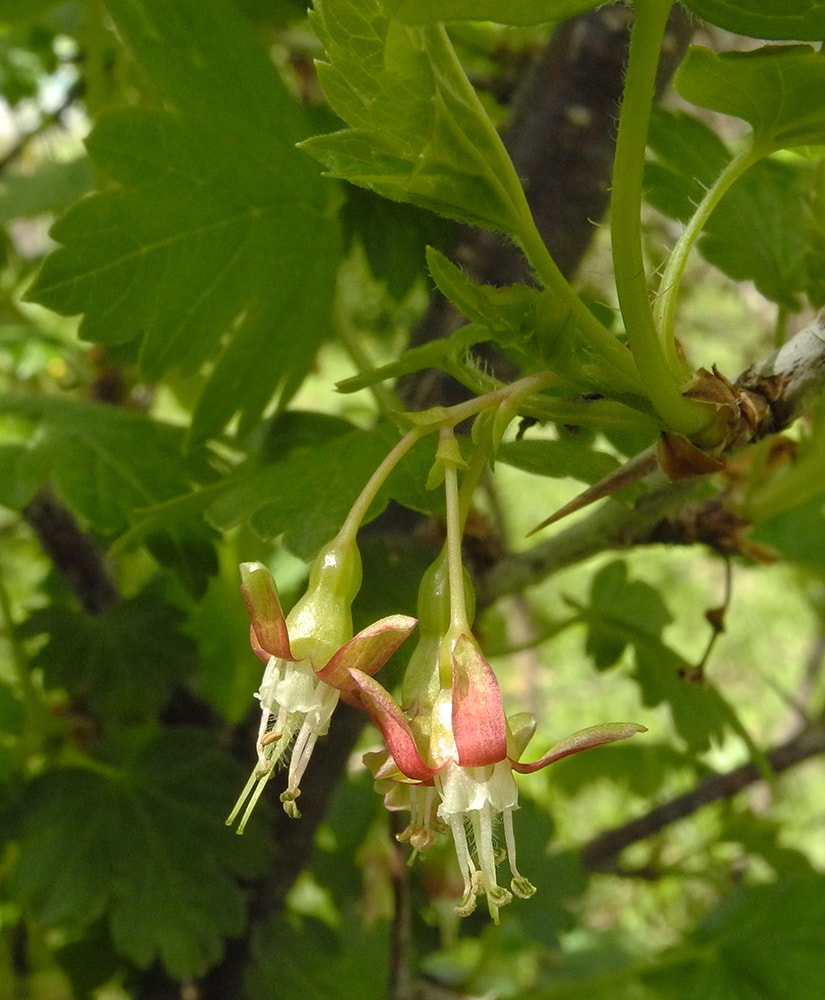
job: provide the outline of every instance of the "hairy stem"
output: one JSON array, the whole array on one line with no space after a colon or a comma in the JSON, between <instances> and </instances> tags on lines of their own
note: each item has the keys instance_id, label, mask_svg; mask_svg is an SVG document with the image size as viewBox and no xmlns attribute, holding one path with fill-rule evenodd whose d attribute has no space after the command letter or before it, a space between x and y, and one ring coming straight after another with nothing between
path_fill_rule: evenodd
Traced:
<instances>
[{"instance_id":1,"label":"hairy stem","mask_svg":"<svg viewBox=\"0 0 825 1000\"><path fill-rule=\"evenodd\" d=\"M653 312L654 319L672 371L678 371L680 364L676 349L675 326L676 302L689 255L713 211L734 182L761 157L749 146L732 159L703 198L672 251L659 285L659 293Z\"/></svg>"}]
</instances>

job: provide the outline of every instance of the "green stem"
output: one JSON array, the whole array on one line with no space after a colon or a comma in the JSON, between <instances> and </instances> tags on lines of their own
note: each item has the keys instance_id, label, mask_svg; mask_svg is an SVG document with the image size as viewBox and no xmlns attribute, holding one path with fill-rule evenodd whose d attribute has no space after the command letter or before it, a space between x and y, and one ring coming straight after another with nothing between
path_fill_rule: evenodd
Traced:
<instances>
[{"instance_id":1,"label":"green stem","mask_svg":"<svg viewBox=\"0 0 825 1000\"><path fill-rule=\"evenodd\" d=\"M709 422L710 416L704 406L682 396L682 385L689 374L683 364L670 365L671 352L665 350L659 340L651 306L643 255L641 221L642 189L649 118L654 94L659 55L673 0L637 0L618 130L613 176L611 207L611 233L614 270L619 302L634 360L645 391L658 414L672 430L690 435L699 431Z\"/></svg>"},{"instance_id":2,"label":"green stem","mask_svg":"<svg viewBox=\"0 0 825 1000\"><path fill-rule=\"evenodd\" d=\"M352 506L336 538L336 542L343 544L354 544L357 532L370 506L384 483L394 468L418 440L431 429L419 426L412 429L404 435L387 455L376 469Z\"/></svg>"},{"instance_id":3,"label":"green stem","mask_svg":"<svg viewBox=\"0 0 825 1000\"><path fill-rule=\"evenodd\" d=\"M562 274L537 230L528 209L529 227L526 223L519 235L522 248L542 285L553 292L569 309L579 333L597 355L603 367L611 369L617 392L640 393L640 383L632 358L623 343L601 323L587 307Z\"/></svg>"},{"instance_id":4,"label":"green stem","mask_svg":"<svg viewBox=\"0 0 825 1000\"><path fill-rule=\"evenodd\" d=\"M450 635L454 637L462 633L468 633L470 629L466 606L462 545L463 529L463 520L459 496L457 467L454 461L446 457L441 459L444 467L446 508L446 549L447 553L451 624ZM451 428L441 428L441 445L448 445L438 449L446 454L451 447L457 449L457 445Z\"/></svg>"},{"instance_id":5,"label":"green stem","mask_svg":"<svg viewBox=\"0 0 825 1000\"><path fill-rule=\"evenodd\" d=\"M654 319L660 331L664 348L669 354L671 366L675 368L679 364L676 350L675 323L676 302L689 255L712 213L723 197L739 177L761 158L755 149L749 145L730 161L704 196L673 249L659 285L660 292L654 309Z\"/></svg>"}]
</instances>

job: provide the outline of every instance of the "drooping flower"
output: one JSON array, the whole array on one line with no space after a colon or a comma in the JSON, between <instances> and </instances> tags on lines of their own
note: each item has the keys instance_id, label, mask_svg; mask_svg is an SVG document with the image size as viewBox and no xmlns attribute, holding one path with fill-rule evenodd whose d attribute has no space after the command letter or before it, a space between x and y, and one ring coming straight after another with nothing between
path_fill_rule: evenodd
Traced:
<instances>
[{"instance_id":1,"label":"drooping flower","mask_svg":"<svg viewBox=\"0 0 825 1000\"><path fill-rule=\"evenodd\" d=\"M356 687L350 671L369 676L381 668L416 625L416 619L401 614L380 619L353 637L350 606L360 583L360 563L355 552L330 546L320 554L312 566L307 592L286 617L282 610L275 582L267 567L258 562L241 564L242 593L250 618L250 639L253 650L266 665L257 697L262 707L257 742L258 761L226 824L231 825L249 798L237 831L241 833L260 795L279 763L289 758L287 789L280 797L286 812L295 819L300 815L296 802L300 792L300 783L318 739L328 731L331 716L340 699L350 700Z\"/></svg>"},{"instance_id":2,"label":"drooping flower","mask_svg":"<svg viewBox=\"0 0 825 1000\"><path fill-rule=\"evenodd\" d=\"M456 911L465 916L474 910L477 896L485 894L492 917L497 920L498 909L516 897L529 898L536 890L517 869L512 814L518 807L518 790L512 772L531 773L573 753L632 736L646 728L634 723L613 723L582 729L556 744L536 762L522 762L520 758L534 732L535 720L528 712L505 718L499 684L471 634L463 633L454 639L445 638L451 645L452 687L440 690L430 711L408 718L396 701L373 677L351 670L362 700L383 735L389 754L371 756L368 762L378 782L395 782L388 805L397 808L402 802L411 809L411 824L400 837L411 842L415 850L424 850L432 841L437 821L451 832L464 884L464 894ZM496 825L500 820L511 877L509 890L497 884Z\"/></svg>"}]
</instances>

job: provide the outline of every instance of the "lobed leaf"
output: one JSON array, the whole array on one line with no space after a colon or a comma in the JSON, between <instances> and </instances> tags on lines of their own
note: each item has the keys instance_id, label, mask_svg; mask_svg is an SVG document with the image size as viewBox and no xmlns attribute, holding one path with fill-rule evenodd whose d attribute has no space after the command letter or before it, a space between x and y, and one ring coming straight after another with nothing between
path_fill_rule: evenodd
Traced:
<instances>
[{"instance_id":1,"label":"lobed leaf","mask_svg":"<svg viewBox=\"0 0 825 1000\"><path fill-rule=\"evenodd\" d=\"M14 444L0 447L0 504L21 511L45 482L81 518L102 534L111 535L125 530L137 510L189 492L193 477L181 454L183 431L129 409L57 397L5 395L0 402L0 413L14 417L32 428L25 445ZM208 579L217 569L213 533L202 521L192 520L162 526L147 539L147 546L160 564L172 568L193 596L202 596Z\"/></svg>"},{"instance_id":2,"label":"lobed leaf","mask_svg":"<svg viewBox=\"0 0 825 1000\"><path fill-rule=\"evenodd\" d=\"M33 427L26 446L6 446L1 463L14 471L13 487L2 491L8 501L28 502L35 489L48 479L63 500L101 532L114 533L126 527L134 510L180 493L189 488L188 471L180 453L182 434L180 430L128 409L55 397L5 395L0 402L0 412L23 421Z\"/></svg>"},{"instance_id":3,"label":"lobed leaf","mask_svg":"<svg viewBox=\"0 0 825 1000\"><path fill-rule=\"evenodd\" d=\"M207 511L207 519L217 529L224 531L246 520L260 537L271 539L283 534L285 544L295 554L308 560L337 533L355 500L374 470L398 440L397 431L386 426L373 431L352 430L317 445L310 451L299 449L284 459L263 466L256 461L242 467L232 476ZM432 458L431 444L424 441L415 446L389 478L370 509L368 520L378 515L391 497L416 510L429 512L440 507L441 496L427 493L423 486Z\"/></svg>"},{"instance_id":4,"label":"lobed leaf","mask_svg":"<svg viewBox=\"0 0 825 1000\"><path fill-rule=\"evenodd\" d=\"M150 588L99 615L91 616L74 610L53 605L33 612L19 630L23 636L48 636L48 640L32 658L32 665L41 669L47 685L65 688L75 698L87 704L108 723L121 724L144 722L162 710L174 685L197 668L198 660L197 646L182 630L183 614L164 600L155 588Z\"/></svg>"},{"instance_id":5,"label":"lobed leaf","mask_svg":"<svg viewBox=\"0 0 825 1000\"><path fill-rule=\"evenodd\" d=\"M235 877L249 878L264 871L268 856L264 838L252 828L244 839L227 836L221 817L242 777L237 766L216 743L199 733L178 730L156 737L143 748L127 770L109 777L97 771L73 768L49 772L30 787L25 813L20 816L21 840L14 882L33 916L43 924L77 930L104 916L118 953L143 969L159 959L171 975L182 980L201 975L221 957L224 937L241 934L245 923L245 896Z\"/></svg>"},{"instance_id":6,"label":"lobed leaf","mask_svg":"<svg viewBox=\"0 0 825 1000\"><path fill-rule=\"evenodd\" d=\"M301 146L322 162L331 174L370 188L390 199L410 202L447 216L517 236L532 222L518 177L500 140L463 71L441 25L405 26L392 18L389 0L315 0L312 23L326 51L326 61L318 64L319 77L332 108L351 128L309 140Z\"/></svg>"},{"instance_id":7,"label":"lobed leaf","mask_svg":"<svg viewBox=\"0 0 825 1000\"><path fill-rule=\"evenodd\" d=\"M780 149L819 144L825 141L825 108L821 96L825 89L825 62L817 51L806 45L768 46L752 51L716 53L704 47L691 47L674 78L674 86L682 97L696 105L745 120L753 128L753 145L764 154ZM823 26L825 31L825 4L822 8Z\"/></svg>"},{"instance_id":8,"label":"lobed leaf","mask_svg":"<svg viewBox=\"0 0 825 1000\"><path fill-rule=\"evenodd\" d=\"M811 220L808 208L809 176L804 164L788 164L763 160L751 168L725 195L710 218L698 245L702 256L736 281L752 281L760 293L790 312L797 312L802 306L801 296L808 287L807 254L810 243Z\"/></svg>"},{"instance_id":9,"label":"lobed leaf","mask_svg":"<svg viewBox=\"0 0 825 1000\"><path fill-rule=\"evenodd\" d=\"M192 434L195 439L217 432L239 410L250 427L279 387L283 390L305 374L326 331L339 239L327 207L328 188L294 148L303 118L237 9L222 0L203 5L195 0L109 0L109 9L121 36L171 109L123 109L102 115L87 143L91 157L120 186L78 202L54 227L53 236L62 246L49 255L28 296L63 315L83 314L81 337L107 344L141 340L140 364L145 378L156 379L169 371L194 372L206 359L216 362L196 410Z\"/></svg>"},{"instance_id":10,"label":"lobed leaf","mask_svg":"<svg viewBox=\"0 0 825 1000\"><path fill-rule=\"evenodd\" d=\"M763 295L793 312L800 308L800 295L809 288L808 269L816 266L809 253L812 225L810 203L811 164L801 159L788 163L769 160L756 163L731 187L711 215L697 246L704 258L736 281L751 280ZM662 212L687 223L704 194L731 159L728 151L719 138L695 117L658 110L653 118L649 142L656 159L645 164L646 199Z\"/></svg>"}]
</instances>

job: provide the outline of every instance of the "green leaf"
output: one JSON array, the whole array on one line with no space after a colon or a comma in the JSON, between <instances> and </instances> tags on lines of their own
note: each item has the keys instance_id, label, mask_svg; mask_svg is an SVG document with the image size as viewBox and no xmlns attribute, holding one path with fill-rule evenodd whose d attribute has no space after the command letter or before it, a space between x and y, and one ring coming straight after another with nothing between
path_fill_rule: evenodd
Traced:
<instances>
[{"instance_id":1,"label":"green leaf","mask_svg":"<svg viewBox=\"0 0 825 1000\"><path fill-rule=\"evenodd\" d=\"M592 484L603 478L618 466L618 460L610 454L585 447L576 438L563 438L558 440L521 440L503 443L497 451L497 460L533 474L557 478L569 477Z\"/></svg>"},{"instance_id":2,"label":"green leaf","mask_svg":"<svg viewBox=\"0 0 825 1000\"><path fill-rule=\"evenodd\" d=\"M716 53L704 47L690 47L674 79L674 85L681 96L696 105L745 120L753 128L753 145L763 155L779 149L818 144L825 141L825 104L820 97L825 90L825 59L810 46L767 46L753 51ZM823 14L825 32L825 5L821 5Z\"/></svg>"},{"instance_id":3,"label":"green leaf","mask_svg":"<svg viewBox=\"0 0 825 1000\"><path fill-rule=\"evenodd\" d=\"M60 499L97 531L109 535L124 531L137 510L189 493L193 478L181 455L183 431L130 409L57 397L4 395L0 401L0 412L28 422L33 428L27 444L0 447L0 503L20 511L46 481ZM172 569L193 596L200 596L216 567L213 533L203 522L193 521L164 526L146 542L151 552L161 564Z\"/></svg>"},{"instance_id":4,"label":"green leaf","mask_svg":"<svg viewBox=\"0 0 825 1000\"><path fill-rule=\"evenodd\" d=\"M818 41L825 37L825 4L820 0L789 0L780 4L773 0L682 0L683 4L701 19L736 33L762 39L789 39Z\"/></svg>"},{"instance_id":5,"label":"green leaf","mask_svg":"<svg viewBox=\"0 0 825 1000\"><path fill-rule=\"evenodd\" d=\"M802 159L790 163L771 161L756 162L728 191L710 217L698 245L705 258L736 281L752 280L762 294L792 312L800 308L800 296L807 288L811 225L810 201L811 167ZM699 201L730 160L730 154L719 138L695 117L658 110L652 120L649 144L657 159L645 165L646 199L661 211L685 223L691 218Z\"/></svg>"},{"instance_id":6,"label":"green leaf","mask_svg":"<svg viewBox=\"0 0 825 1000\"><path fill-rule=\"evenodd\" d=\"M811 228L806 260L806 268L808 276L807 294L813 308L819 309L825 306L825 159L820 159L816 166L811 205Z\"/></svg>"},{"instance_id":7,"label":"green leaf","mask_svg":"<svg viewBox=\"0 0 825 1000\"><path fill-rule=\"evenodd\" d=\"M507 25L531 25L552 22L559 22L600 6L602 0L393 0L391 7L393 15L403 22L409 24L422 24L455 20L488 20Z\"/></svg>"},{"instance_id":8,"label":"green leaf","mask_svg":"<svg viewBox=\"0 0 825 1000\"><path fill-rule=\"evenodd\" d=\"M190 480L180 454L182 433L179 429L151 420L144 414L122 408L55 397L5 395L0 400L0 412L31 422L33 430L25 450L11 446L4 450L4 459L29 486L19 499L23 499L31 486L49 480L60 497L100 531L108 533L123 530L135 508L146 506L188 489Z\"/></svg>"},{"instance_id":9,"label":"green leaf","mask_svg":"<svg viewBox=\"0 0 825 1000\"><path fill-rule=\"evenodd\" d=\"M821 946L825 933L825 878L819 874L808 877L789 879L773 884L743 888L733 894L693 937L696 956L691 967L681 967L679 997L690 1000L818 1000L822 991L822 967Z\"/></svg>"},{"instance_id":10,"label":"green leaf","mask_svg":"<svg viewBox=\"0 0 825 1000\"><path fill-rule=\"evenodd\" d=\"M542 290L520 283L504 286L475 283L443 254L429 246L427 250L428 268L440 291L478 328L489 331L489 335L505 352L513 357L521 370L525 372L549 367L559 374L587 381L577 360L572 340L575 330L568 307L549 289Z\"/></svg>"},{"instance_id":11,"label":"green leaf","mask_svg":"<svg viewBox=\"0 0 825 1000\"><path fill-rule=\"evenodd\" d=\"M261 538L271 539L284 535L284 543L295 555L308 560L326 543L332 539L343 523L350 508L372 473L397 441L398 435L394 428L383 427L373 431L353 430L316 446L312 451L299 450L284 460L261 467L255 463L243 468L229 481L227 489L210 506L206 516L212 525L223 532L245 520ZM432 461L432 445L423 440L413 449L385 484L371 508L368 520L381 512L391 496L411 507L429 512L439 507L442 495L427 493L422 486Z\"/></svg>"},{"instance_id":12,"label":"green leaf","mask_svg":"<svg viewBox=\"0 0 825 1000\"><path fill-rule=\"evenodd\" d=\"M704 194L730 160L730 154L722 140L706 124L695 117L682 112L674 112L653 107L648 135L648 147L657 159L646 162L644 188L646 200L660 211L682 222L687 222L693 215Z\"/></svg>"},{"instance_id":13,"label":"green leaf","mask_svg":"<svg viewBox=\"0 0 825 1000\"><path fill-rule=\"evenodd\" d=\"M451 240L454 226L446 220L411 205L387 200L368 190L350 185L346 192L346 200L341 211L341 221L346 243L350 244L357 239L363 248L372 274L384 282L390 294L399 302L410 290L416 281L424 276L424 261L422 247L432 243L446 244Z\"/></svg>"},{"instance_id":14,"label":"green leaf","mask_svg":"<svg viewBox=\"0 0 825 1000\"><path fill-rule=\"evenodd\" d=\"M604 669L616 663L627 645L638 636L657 637L671 620L671 616L659 593L644 581L628 580L626 564L618 559L603 568L595 575L591 587L588 615L589 629L585 647L598 669Z\"/></svg>"},{"instance_id":15,"label":"green leaf","mask_svg":"<svg viewBox=\"0 0 825 1000\"><path fill-rule=\"evenodd\" d=\"M335 134L315 137L301 146L324 163L330 173L398 201L408 201L450 217L517 236L533 225L518 177L499 138L462 69L442 25L407 27L389 17L389 4L380 0L316 0L312 23L325 49L327 61L318 64L319 77L332 108L352 128Z\"/></svg>"},{"instance_id":16,"label":"green leaf","mask_svg":"<svg viewBox=\"0 0 825 1000\"><path fill-rule=\"evenodd\" d=\"M164 705L174 684L198 667L198 651L192 639L181 631L183 614L164 600L159 588L151 587L134 597L96 616L53 605L34 611L20 629L22 636L48 636L48 640L33 657L32 664L40 668L48 685L65 688L74 697L86 703L109 723L122 724L141 722L156 715Z\"/></svg>"},{"instance_id":17,"label":"green leaf","mask_svg":"<svg viewBox=\"0 0 825 1000\"><path fill-rule=\"evenodd\" d=\"M302 118L271 62L236 9L224 0L204 4L194 0L110 0L109 8L119 33L171 110L136 108L103 114L87 142L91 157L120 186L79 202L55 226L53 236L64 245L48 257L29 297L63 314L84 313L80 336L111 345L141 338L141 367L145 378L156 379L168 371L193 372L207 359L215 363L195 414L194 439L217 432L237 410L250 427L278 388L289 390L305 374L326 331L339 241L327 204L329 189L293 146L301 134Z\"/></svg>"},{"instance_id":18,"label":"green leaf","mask_svg":"<svg viewBox=\"0 0 825 1000\"><path fill-rule=\"evenodd\" d=\"M725 195L711 216L698 245L703 257L736 281L751 280L763 295L792 313L802 308L801 296L807 286L807 252L809 247L810 215L808 210L809 172L798 167L806 165L763 161L751 168Z\"/></svg>"},{"instance_id":19,"label":"green leaf","mask_svg":"<svg viewBox=\"0 0 825 1000\"><path fill-rule=\"evenodd\" d=\"M14 882L32 916L43 924L77 930L105 915L117 952L143 969L159 958L171 976L186 980L202 974L221 957L224 937L240 935L245 925L245 895L234 877L249 878L262 873L267 863L266 839L254 821L242 839L228 833L222 819L243 777L239 768L217 744L201 733L177 730L158 737L145 746L126 771L107 776L97 771L72 768L47 773L29 788L25 812L19 817L22 834Z\"/></svg>"},{"instance_id":20,"label":"green leaf","mask_svg":"<svg viewBox=\"0 0 825 1000\"><path fill-rule=\"evenodd\" d=\"M680 656L658 639L639 635L633 641L636 663L635 678L640 687L644 704L652 708L665 702L669 707L675 728L693 753L701 753L710 750L713 741L720 743L728 727L732 727L747 743L753 757L757 756L745 730L738 721L735 714L713 685L706 681L693 682L687 679L690 665Z\"/></svg>"},{"instance_id":21,"label":"green leaf","mask_svg":"<svg viewBox=\"0 0 825 1000\"><path fill-rule=\"evenodd\" d=\"M25 23L35 20L43 14L48 8L57 4L58 0L0 0L0 24L9 25L16 23Z\"/></svg>"},{"instance_id":22,"label":"green leaf","mask_svg":"<svg viewBox=\"0 0 825 1000\"><path fill-rule=\"evenodd\" d=\"M598 669L605 669L616 663L627 647L632 648L635 656L635 678L640 687L644 704L653 707L665 702L669 706L676 729L695 753L710 749L712 739L720 739L729 725L748 742L747 734L738 723L734 713L711 684L686 680L689 664L661 640L662 629L672 620L669 610L658 592L644 581L628 579L626 563L616 560L600 570L593 581L589 608L582 609L582 617L588 627L586 649Z\"/></svg>"}]
</instances>

